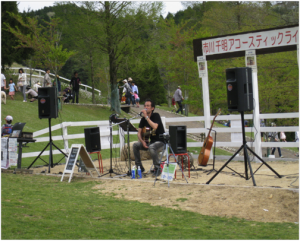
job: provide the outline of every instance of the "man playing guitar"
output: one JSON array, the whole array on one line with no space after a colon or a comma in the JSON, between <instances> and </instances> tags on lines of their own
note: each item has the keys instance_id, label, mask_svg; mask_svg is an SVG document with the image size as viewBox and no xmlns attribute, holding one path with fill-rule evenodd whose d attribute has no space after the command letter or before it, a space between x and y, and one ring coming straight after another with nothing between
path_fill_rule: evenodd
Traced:
<instances>
[{"instance_id":1,"label":"man playing guitar","mask_svg":"<svg viewBox=\"0 0 300 241\"><path fill-rule=\"evenodd\" d=\"M153 101L149 99L145 100L144 109L141 113L143 117L141 119L138 130L138 137L139 141L133 144L133 150L135 158L135 165L140 167L142 171L146 171L142 165L140 157L140 150L149 150L151 156L153 160L154 170L154 176L161 174L161 170L159 161L158 154L164 148L164 143L159 139L159 135L165 133L165 131L161 119L160 115L157 113L153 113L154 109L155 109L155 105ZM150 136L150 143L144 142L142 130L143 132L144 127L149 127L151 131L156 129Z\"/></svg>"}]
</instances>

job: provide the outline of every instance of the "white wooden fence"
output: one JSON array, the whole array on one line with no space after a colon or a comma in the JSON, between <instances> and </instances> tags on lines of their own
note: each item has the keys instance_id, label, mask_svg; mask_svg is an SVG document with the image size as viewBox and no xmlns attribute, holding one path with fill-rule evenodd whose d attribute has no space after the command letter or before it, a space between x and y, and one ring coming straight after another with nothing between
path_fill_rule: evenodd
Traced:
<instances>
[{"instance_id":1,"label":"white wooden fence","mask_svg":"<svg viewBox=\"0 0 300 241\"><path fill-rule=\"evenodd\" d=\"M68 140L79 139L84 139L84 133L78 134L68 134L68 127L82 126L84 127L93 126L97 126L100 128L101 144L101 149L109 149L110 147L109 141L110 135L109 120L106 121L96 121L74 122L64 122L51 127L52 131L62 129L63 131L63 135L56 136L52 136L52 141L60 140L64 140L64 152L68 153L70 148ZM197 117L184 117L168 118L162 117L162 121L164 125L174 123L174 124L183 123L194 121L204 121L204 116ZM280 119L299 118L299 113L282 113L280 114L261 114L260 119ZM299 126L289 126L287 127L281 126L275 127L262 127L260 128L262 132L278 132L282 131L287 132L294 132L299 131ZM299 143L293 142L262 142L259 148L266 147L298 147ZM36 140L36 142L49 142L49 137L42 137L38 138L38 136L45 134L49 132L49 128L46 128L33 133L33 136ZM213 128L219 133L242 133L242 128L234 128L222 127L220 128ZM216 141L216 147L240 147L243 143L235 142L220 142ZM241 120L241 115L221 115L216 118L216 120ZM187 133L199 134L206 132L206 128L187 128ZM187 142L187 147L202 147L203 142ZM22 157L35 157L41 152L32 152L30 153L23 153ZM255 129L251 127L246 127L245 132L255 132ZM249 120L252 119L252 114L244 115L244 118ZM135 119L130 122L134 124L140 122L140 119ZM60 154L59 150L54 150L52 154ZM118 135L118 131L113 131L112 135ZM49 151L45 151L42 155L49 155ZM248 142L248 147L255 143L253 142ZM258 132L255 139L261 138ZM131 132L132 135L136 135L136 132ZM211 116L210 119L213 120L214 116ZM169 131L165 128L166 132ZM255 150L256 154L257 150Z\"/></svg>"},{"instance_id":2,"label":"white wooden fence","mask_svg":"<svg viewBox=\"0 0 300 241\"><path fill-rule=\"evenodd\" d=\"M42 83L44 79L45 71L43 70L37 69L33 69L33 71L38 72L38 75L34 74L31 75L33 79L37 79L34 83L38 82L36 81L38 80ZM84 89L80 88L80 91L82 91L86 94L90 93L91 96L92 87L87 85L81 84L79 85L85 88ZM27 76L27 80L29 80L30 72L30 68L25 67L21 69L23 69ZM18 74L19 67L12 67L8 69L15 71L14 72L13 74L16 75ZM70 82L70 80L66 78L60 76L60 80L63 80L67 82ZM98 95L101 96L101 91L97 89L94 89L95 92L98 92ZM49 73L50 77L55 78L55 74ZM70 85L65 85L65 89L68 86ZM62 85L64 84L63 82Z\"/></svg>"}]
</instances>

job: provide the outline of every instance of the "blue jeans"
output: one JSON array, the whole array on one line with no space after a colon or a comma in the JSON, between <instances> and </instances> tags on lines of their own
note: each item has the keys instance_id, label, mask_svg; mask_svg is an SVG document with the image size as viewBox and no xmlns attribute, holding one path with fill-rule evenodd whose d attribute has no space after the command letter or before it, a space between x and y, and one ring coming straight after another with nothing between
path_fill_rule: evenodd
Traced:
<instances>
[{"instance_id":1,"label":"blue jeans","mask_svg":"<svg viewBox=\"0 0 300 241\"><path fill-rule=\"evenodd\" d=\"M26 101L26 96L25 91L26 93L26 86L28 85L22 85L24 86L20 86L20 89L23 95L23 100Z\"/></svg>"},{"instance_id":2,"label":"blue jeans","mask_svg":"<svg viewBox=\"0 0 300 241\"><path fill-rule=\"evenodd\" d=\"M133 96L131 96L132 105L135 105L136 104L135 100L135 97Z\"/></svg>"},{"instance_id":3,"label":"blue jeans","mask_svg":"<svg viewBox=\"0 0 300 241\"><path fill-rule=\"evenodd\" d=\"M143 144L141 142L137 142L133 144L133 150L135 158L135 165L138 166L142 166L142 165L140 157L140 150L147 150L149 149L151 157L153 160L153 166L154 164L155 168L159 168L160 166L158 155L159 152L163 150L164 144L163 142L159 141L158 141L151 144L150 144L148 149L144 148Z\"/></svg>"},{"instance_id":4,"label":"blue jeans","mask_svg":"<svg viewBox=\"0 0 300 241\"><path fill-rule=\"evenodd\" d=\"M126 104L129 105L130 105L131 98L131 94L129 93L130 94L125 94L126 100Z\"/></svg>"},{"instance_id":5,"label":"blue jeans","mask_svg":"<svg viewBox=\"0 0 300 241\"><path fill-rule=\"evenodd\" d=\"M281 156L281 149L278 147L277 147L279 155L280 158ZM273 156L276 150L276 148L273 148L272 150L272 154Z\"/></svg>"},{"instance_id":6,"label":"blue jeans","mask_svg":"<svg viewBox=\"0 0 300 241\"><path fill-rule=\"evenodd\" d=\"M180 110L182 115L183 114L182 103L181 105L182 100L178 101L175 101L178 103L179 107L179 108L176 112L177 114Z\"/></svg>"}]
</instances>

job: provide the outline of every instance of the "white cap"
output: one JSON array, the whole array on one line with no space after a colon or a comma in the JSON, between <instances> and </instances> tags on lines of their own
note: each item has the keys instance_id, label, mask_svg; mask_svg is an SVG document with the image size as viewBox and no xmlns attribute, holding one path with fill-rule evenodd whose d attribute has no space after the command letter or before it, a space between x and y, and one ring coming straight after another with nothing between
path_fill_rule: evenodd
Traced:
<instances>
[{"instance_id":1,"label":"white cap","mask_svg":"<svg viewBox=\"0 0 300 241\"><path fill-rule=\"evenodd\" d=\"M6 116L5 120L10 121L14 120L13 119L13 117L9 115L7 116Z\"/></svg>"},{"instance_id":2,"label":"white cap","mask_svg":"<svg viewBox=\"0 0 300 241\"><path fill-rule=\"evenodd\" d=\"M123 82L127 83L127 80L125 79L124 78Z\"/></svg>"},{"instance_id":3,"label":"white cap","mask_svg":"<svg viewBox=\"0 0 300 241\"><path fill-rule=\"evenodd\" d=\"M130 77L129 76L128 81L132 81L132 78Z\"/></svg>"}]
</instances>

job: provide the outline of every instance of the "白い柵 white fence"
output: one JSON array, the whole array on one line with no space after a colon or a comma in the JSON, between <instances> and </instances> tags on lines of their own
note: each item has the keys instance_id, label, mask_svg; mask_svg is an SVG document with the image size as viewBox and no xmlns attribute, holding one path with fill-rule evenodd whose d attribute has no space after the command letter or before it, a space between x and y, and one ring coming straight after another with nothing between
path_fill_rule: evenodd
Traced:
<instances>
[{"instance_id":1,"label":"\u767d\u3044\u67f5 white fence","mask_svg":"<svg viewBox=\"0 0 300 241\"><path fill-rule=\"evenodd\" d=\"M39 73L37 74L33 74L31 75L33 84L34 84L38 81L40 81L42 84L44 80L45 71L44 70L36 69L31 69L31 71ZM80 84L80 90L81 94L85 95L85 96L89 97L92 95L91 90L92 92L92 87L84 84ZM60 76L59 78L65 82L62 82L61 80L62 89L68 87L70 82L70 80L66 78ZM25 67L23 68L22 68L27 77L27 81L29 81L30 72L30 68ZM12 73L17 75L18 73L19 68L17 67L8 68L14 72ZM101 96L101 91L97 89L94 89L95 93L98 93L99 96ZM55 78L55 74L51 73L50 72L49 76L53 79Z\"/></svg>"},{"instance_id":2,"label":"\u767d\u3044\u67f5 white fence","mask_svg":"<svg viewBox=\"0 0 300 241\"><path fill-rule=\"evenodd\" d=\"M96 121L74 122L64 122L51 127L52 131L62 129L62 135L56 136L52 136L52 141L63 140L64 144L63 152L69 153L70 146L69 144L69 140L80 139L84 139L84 133L78 134L68 134L68 127L83 126L81 127L96 126L100 127L101 149L110 149L110 133L109 120L105 121ZM177 123L175 124L182 123L204 121L204 116L200 116L196 117L184 117L168 118L162 117L162 122L166 128L166 123L170 124ZM279 126L275 127L260 127L261 132L294 132L299 131L299 126ZM262 119L272 119L299 118L299 113L278 113L276 114L262 114L258 117ZM293 142L260 142L260 148L265 147L298 147L299 143ZM49 128L47 128L34 132L33 135L37 142L48 142L50 137L37 137L49 132ZM242 128L232 128L224 127L214 128L219 133L242 133ZM239 147L243 144L240 142L234 142L230 141L224 142L216 142L216 147ZM221 115L216 118L216 120L241 120L241 115ZM207 132L207 128L187 128L187 133L198 134ZM199 151L203 145L203 142L187 142L187 147L199 147ZM31 152L29 153L23 153L23 158L28 157L36 157L40 152ZM246 127L245 132L255 132L255 128L251 127ZM254 142L248 142L249 146L255 143L260 137L260 133L257 133L256 138ZM244 116L245 120L250 120L253 116L249 114ZM140 119L135 119L130 121L134 124L140 122ZM52 154L60 154L59 150L54 150ZM118 131L113 131L112 135L118 135ZM49 155L49 151L45 151L42 155ZM136 131L129 134L136 135ZM212 121L215 116L211 116ZM118 144L113 147L119 147ZM259 150L255 150L256 154ZM165 128L166 132L169 131Z\"/></svg>"}]
</instances>

